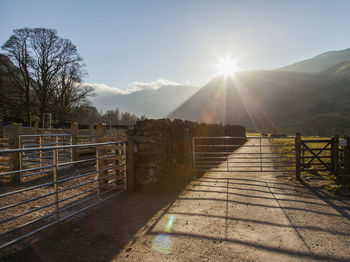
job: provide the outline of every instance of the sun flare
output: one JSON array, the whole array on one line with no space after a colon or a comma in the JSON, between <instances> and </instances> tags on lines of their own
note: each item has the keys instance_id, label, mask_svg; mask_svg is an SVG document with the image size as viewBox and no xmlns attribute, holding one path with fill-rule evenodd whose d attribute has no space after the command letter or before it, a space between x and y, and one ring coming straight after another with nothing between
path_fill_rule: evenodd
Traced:
<instances>
[{"instance_id":1,"label":"sun flare","mask_svg":"<svg viewBox=\"0 0 350 262\"><path fill-rule=\"evenodd\" d=\"M216 70L217 70L216 75L233 76L235 72L239 71L239 67L237 65L237 60L232 59L229 55L228 57L220 59L218 64L215 66Z\"/></svg>"}]
</instances>

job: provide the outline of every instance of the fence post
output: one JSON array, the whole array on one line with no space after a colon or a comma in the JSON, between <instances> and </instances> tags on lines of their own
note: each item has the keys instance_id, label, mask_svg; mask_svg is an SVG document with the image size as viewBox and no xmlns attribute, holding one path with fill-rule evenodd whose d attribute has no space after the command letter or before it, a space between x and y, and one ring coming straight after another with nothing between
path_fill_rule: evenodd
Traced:
<instances>
[{"instance_id":1,"label":"fence post","mask_svg":"<svg viewBox=\"0 0 350 262\"><path fill-rule=\"evenodd\" d=\"M3 138L4 137L3 122L0 118L0 138Z\"/></svg>"},{"instance_id":2,"label":"fence post","mask_svg":"<svg viewBox=\"0 0 350 262\"><path fill-rule=\"evenodd\" d=\"M58 195L57 178L57 149L53 149L53 166L54 164L53 171L53 180L54 184L55 200L56 218L56 220L59 220L59 202ZM56 137L57 139L57 136Z\"/></svg>"},{"instance_id":3,"label":"fence post","mask_svg":"<svg viewBox=\"0 0 350 262\"><path fill-rule=\"evenodd\" d=\"M97 196L98 200L100 200L101 184L101 182L100 177L101 177L100 173L102 161L99 159L100 155L100 149L97 145L96 147L96 164L97 178L98 182L97 180Z\"/></svg>"},{"instance_id":4,"label":"fence post","mask_svg":"<svg viewBox=\"0 0 350 262\"><path fill-rule=\"evenodd\" d=\"M134 144L133 139L132 137L128 137L127 144L127 186L127 191L129 192L133 192L135 189L135 185L134 166Z\"/></svg>"},{"instance_id":5,"label":"fence post","mask_svg":"<svg viewBox=\"0 0 350 262\"><path fill-rule=\"evenodd\" d=\"M93 143L94 141L93 142L94 130L94 124L90 124L89 127L89 136L91 136L90 140L92 140L89 142Z\"/></svg>"},{"instance_id":6,"label":"fence post","mask_svg":"<svg viewBox=\"0 0 350 262\"><path fill-rule=\"evenodd\" d=\"M184 129L184 159L184 165L188 167L191 167L192 165L192 153L191 142L191 138L189 134L189 129L185 128L187 129Z\"/></svg>"},{"instance_id":7,"label":"fence post","mask_svg":"<svg viewBox=\"0 0 350 262\"><path fill-rule=\"evenodd\" d=\"M96 164L96 168L98 168L98 172L97 176L98 180L98 199L101 199L101 195L100 195L104 188L104 185L108 183L108 179L104 179L104 177L108 175L108 171L99 171L99 170L104 169L104 162L106 162L102 159L97 159L97 161L98 167ZM96 130L96 142L98 143L105 142L106 138L107 130L107 125L103 123L101 123L97 125ZM96 149L96 158L101 157L105 155L105 150L97 146Z\"/></svg>"},{"instance_id":8,"label":"fence post","mask_svg":"<svg viewBox=\"0 0 350 262\"><path fill-rule=\"evenodd\" d=\"M226 157L227 171L229 171L229 160L228 145L228 138L224 140L226 140Z\"/></svg>"},{"instance_id":9,"label":"fence post","mask_svg":"<svg viewBox=\"0 0 350 262\"><path fill-rule=\"evenodd\" d=\"M259 140L260 140L259 147L260 159L261 173L263 170L263 166L262 151L262 139L261 136Z\"/></svg>"},{"instance_id":10,"label":"fence post","mask_svg":"<svg viewBox=\"0 0 350 262\"><path fill-rule=\"evenodd\" d=\"M299 180L300 180L301 166L301 135L300 133L296 133L295 140L295 156L296 174L296 179Z\"/></svg>"},{"instance_id":11,"label":"fence post","mask_svg":"<svg viewBox=\"0 0 350 262\"><path fill-rule=\"evenodd\" d=\"M38 128L39 129L38 125L39 127L39 125L40 124L36 123L34 125L34 133L36 136L39 132Z\"/></svg>"},{"instance_id":12,"label":"fence post","mask_svg":"<svg viewBox=\"0 0 350 262\"><path fill-rule=\"evenodd\" d=\"M196 155L195 146L195 137L192 137L192 166L194 171L196 167L196 163L195 159Z\"/></svg>"},{"instance_id":13,"label":"fence post","mask_svg":"<svg viewBox=\"0 0 350 262\"><path fill-rule=\"evenodd\" d=\"M9 140L8 141L10 150L11 149L18 149L19 147L19 134L20 126L16 123L14 123L9 126L8 133ZM20 170L20 168L19 153L15 152L9 154L9 165L10 171L15 171ZM13 182L20 183L20 177L21 177L20 173L10 175L6 177L7 182Z\"/></svg>"},{"instance_id":14,"label":"fence post","mask_svg":"<svg viewBox=\"0 0 350 262\"><path fill-rule=\"evenodd\" d=\"M39 150L39 165L42 169L43 165L43 154L42 150ZM43 147L42 146L42 136L40 136L39 139L39 148ZM44 170L40 169L40 173L41 172Z\"/></svg>"},{"instance_id":15,"label":"fence post","mask_svg":"<svg viewBox=\"0 0 350 262\"><path fill-rule=\"evenodd\" d=\"M96 130L96 140L98 143L102 142L106 142L104 141L106 136L107 136L107 125L103 123L101 123L97 125Z\"/></svg>"},{"instance_id":16,"label":"fence post","mask_svg":"<svg viewBox=\"0 0 350 262\"><path fill-rule=\"evenodd\" d=\"M78 123L74 122L75 123L71 123L71 127L72 141L72 145L77 145L78 143ZM79 153L78 148L73 148L72 153L72 157L73 161L78 161L79 159Z\"/></svg>"},{"instance_id":17,"label":"fence post","mask_svg":"<svg viewBox=\"0 0 350 262\"><path fill-rule=\"evenodd\" d=\"M338 178L339 176L339 170L338 166L339 162L339 135L334 135L333 139L332 137L331 151L332 157L331 155L332 163L332 171L334 175Z\"/></svg>"},{"instance_id":18,"label":"fence post","mask_svg":"<svg viewBox=\"0 0 350 262\"><path fill-rule=\"evenodd\" d=\"M19 169L22 170L22 166L23 152L19 152ZM20 148L22 148L22 141L20 133L19 132L18 139L18 148L22 149ZM23 175L21 172L20 174L21 180L23 176ZM23 147L24 149L24 146Z\"/></svg>"},{"instance_id":19,"label":"fence post","mask_svg":"<svg viewBox=\"0 0 350 262\"><path fill-rule=\"evenodd\" d=\"M344 141L345 139L346 144L344 148L344 175L350 175L350 137L348 136L344 136Z\"/></svg>"}]
</instances>

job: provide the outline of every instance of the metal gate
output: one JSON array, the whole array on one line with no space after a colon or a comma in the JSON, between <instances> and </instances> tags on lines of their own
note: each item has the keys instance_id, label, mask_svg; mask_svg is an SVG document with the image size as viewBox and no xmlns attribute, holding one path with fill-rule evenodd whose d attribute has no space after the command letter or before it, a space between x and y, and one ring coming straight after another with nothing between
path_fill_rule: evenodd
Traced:
<instances>
[{"instance_id":1,"label":"metal gate","mask_svg":"<svg viewBox=\"0 0 350 262\"><path fill-rule=\"evenodd\" d=\"M50 147L66 145L72 145L72 134L21 134L19 137L19 148L25 149L28 148L35 148ZM43 167L47 165L53 165L53 160L52 158L53 150L37 150L35 151L27 151L19 152L19 159L20 169L23 170L30 168ZM57 149L57 164L61 163L68 162L73 160L72 148L64 148L62 149ZM42 168L39 172L22 172L22 177L35 177L36 174L48 173L53 171L49 169L44 172ZM58 170L66 168L71 167L71 165L66 165L58 168Z\"/></svg>"},{"instance_id":2,"label":"metal gate","mask_svg":"<svg viewBox=\"0 0 350 262\"><path fill-rule=\"evenodd\" d=\"M263 137L252 136L244 137L192 137L193 166L196 171L211 172L295 172L296 168L295 145L295 137Z\"/></svg>"}]
</instances>

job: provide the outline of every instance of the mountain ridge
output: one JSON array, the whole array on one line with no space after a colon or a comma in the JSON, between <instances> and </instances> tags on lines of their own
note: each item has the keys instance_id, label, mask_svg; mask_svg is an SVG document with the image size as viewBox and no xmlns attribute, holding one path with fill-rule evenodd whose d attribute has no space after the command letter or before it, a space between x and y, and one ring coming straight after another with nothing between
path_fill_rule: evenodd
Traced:
<instances>
[{"instance_id":1,"label":"mountain ridge","mask_svg":"<svg viewBox=\"0 0 350 262\"><path fill-rule=\"evenodd\" d=\"M284 132L291 134L297 131L306 134L316 134L331 135L336 132L342 134L350 132L350 60L335 64L336 59L332 59L333 63L327 62L330 66L319 72L314 73L276 70L259 70L239 72L229 81L222 77L213 79L186 102L170 114L169 118L180 118L195 121L240 124L246 126L249 131ZM217 92L225 92L226 99L217 97ZM326 55L339 54L334 52Z\"/></svg>"},{"instance_id":2,"label":"mountain ridge","mask_svg":"<svg viewBox=\"0 0 350 262\"><path fill-rule=\"evenodd\" d=\"M350 61L350 48L345 49L325 52L316 56L297 62L291 64L274 70L278 71L298 72L311 73L317 73L321 72L334 65L344 63L342 62Z\"/></svg>"}]
</instances>

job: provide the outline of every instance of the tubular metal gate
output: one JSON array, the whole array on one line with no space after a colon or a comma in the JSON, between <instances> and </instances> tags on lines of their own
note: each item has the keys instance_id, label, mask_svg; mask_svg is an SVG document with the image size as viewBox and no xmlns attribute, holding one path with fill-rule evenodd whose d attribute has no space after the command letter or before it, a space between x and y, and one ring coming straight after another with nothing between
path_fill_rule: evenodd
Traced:
<instances>
[{"instance_id":1,"label":"tubular metal gate","mask_svg":"<svg viewBox=\"0 0 350 262\"><path fill-rule=\"evenodd\" d=\"M33 179L27 180L15 185L1 186L0 199L0 250L11 245L44 229L98 204L126 190L126 141L111 142L77 145L68 145L0 150L0 155L17 154L27 154L31 152L51 152L51 161L47 162L42 166L29 167L21 170L1 173L0 177L17 176L21 173L34 174ZM58 162L58 150L68 150L93 147L96 151L96 157L80 160ZM61 170L58 168L71 165L73 168Z\"/></svg>"},{"instance_id":2,"label":"tubular metal gate","mask_svg":"<svg viewBox=\"0 0 350 262\"><path fill-rule=\"evenodd\" d=\"M255 137L251 136L249 137L192 137L193 164L195 171L225 172L295 172L295 137Z\"/></svg>"},{"instance_id":3,"label":"tubular metal gate","mask_svg":"<svg viewBox=\"0 0 350 262\"><path fill-rule=\"evenodd\" d=\"M21 134L19 137L19 148L23 148L45 147L67 145L72 145L72 134L33 134L25 135ZM40 151L20 152L19 155L20 165L20 169L24 169L38 167L44 167L42 166L53 164L52 153L53 155L53 150L38 150ZM72 148L65 148L61 149L57 149L57 163L62 163L72 161ZM37 173L29 172L22 172L22 177L28 177L33 176ZM66 165L59 168L59 169L71 167L71 165ZM50 172L49 170L45 172ZM42 169L41 172L44 172Z\"/></svg>"}]
</instances>

